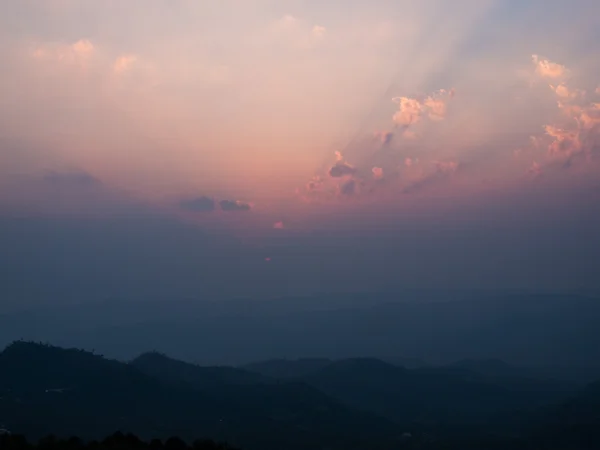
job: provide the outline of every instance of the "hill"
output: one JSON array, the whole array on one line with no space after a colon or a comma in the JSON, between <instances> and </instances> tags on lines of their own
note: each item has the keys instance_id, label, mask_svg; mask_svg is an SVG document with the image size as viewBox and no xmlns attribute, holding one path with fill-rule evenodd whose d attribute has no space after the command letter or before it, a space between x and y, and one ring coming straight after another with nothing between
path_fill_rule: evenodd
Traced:
<instances>
[{"instance_id":1,"label":"hill","mask_svg":"<svg viewBox=\"0 0 600 450\"><path fill-rule=\"evenodd\" d=\"M321 369L332 363L332 359L322 358L303 358L295 360L279 359L275 359L248 364L243 366L247 370L261 374L272 378L285 379L302 377Z\"/></svg>"},{"instance_id":2,"label":"hill","mask_svg":"<svg viewBox=\"0 0 600 450\"><path fill-rule=\"evenodd\" d=\"M11 431L36 438L50 433L61 436L78 435L85 438L99 438L121 429L148 438L176 435L186 439L207 437L228 442L248 449L295 448L300 449L322 448L323 444L333 449L351 448L362 443L391 439L398 433L392 424L375 416L353 410L311 387L301 383L259 384L239 384L215 383L191 385L189 374L185 383L175 383L173 376L152 376L133 365L105 359L101 356L78 350L69 350L31 343L17 342L6 348L0 355L0 420ZM174 364L170 359L161 357L156 360L165 365ZM137 362L148 368L148 356ZM175 364L178 373L186 373L180 364ZM193 372L204 375L204 370Z\"/></svg>"},{"instance_id":3,"label":"hill","mask_svg":"<svg viewBox=\"0 0 600 450\"><path fill-rule=\"evenodd\" d=\"M546 445L553 448L580 448L591 449L600 448L600 380L588 385L574 396L557 406L550 406L540 411L531 421L526 428L536 441L542 442Z\"/></svg>"},{"instance_id":4,"label":"hill","mask_svg":"<svg viewBox=\"0 0 600 450\"><path fill-rule=\"evenodd\" d=\"M572 391L560 384L531 379L524 382L520 378L484 376L464 369L459 371L442 368L405 369L375 359L361 358L344 360L333 363L305 377L304 381L350 406L381 415L412 429L436 430L440 432L462 426L466 428L478 426L484 428L495 427L498 417L518 411L534 410L541 406L554 403L566 398Z\"/></svg>"},{"instance_id":5,"label":"hill","mask_svg":"<svg viewBox=\"0 0 600 450\"><path fill-rule=\"evenodd\" d=\"M274 381L267 376L244 369L224 366L216 367L204 367L187 363L173 359L163 354L156 352L150 352L141 355L130 362L130 365L152 377L162 380L169 383L183 383L191 387L198 389L207 389L227 385L253 385L263 383L271 383Z\"/></svg>"},{"instance_id":6,"label":"hill","mask_svg":"<svg viewBox=\"0 0 600 450\"><path fill-rule=\"evenodd\" d=\"M455 427L489 429L501 415L509 415L520 409L522 413L565 399L573 391L561 383L522 377L519 368L511 368L505 363L470 362L475 367L486 367L485 373L472 371L460 364L456 367L405 369L374 358L354 358L336 361L323 359L273 360L246 366L269 374L268 384L258 378L253 385L212 385L210 392L223 398L232 393L238 396L254 396L268 398L280 410L293 405L300 409L312 403L319 403L321 392L354 409L367 411L395 422L404 429L443 433ZM208 394L205 368L173 360L159 355L153 355L151 368L145 372L170 383L184 383ZM299 405L296 393L303 391L303 403ZM241 371L247 381L247 372Z\"/></svg>"}]
</instances>

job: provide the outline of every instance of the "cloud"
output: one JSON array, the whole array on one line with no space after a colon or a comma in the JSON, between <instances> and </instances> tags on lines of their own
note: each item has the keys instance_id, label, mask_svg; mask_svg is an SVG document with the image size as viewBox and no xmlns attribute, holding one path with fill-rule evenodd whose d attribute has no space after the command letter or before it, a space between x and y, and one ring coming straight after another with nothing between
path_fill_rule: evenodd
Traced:
<instances>
[{"instance_id":1,"label":"cloud","mask_svg":"<svg viewBox=\"0 0 600 450\"><path fill-rule=\"evenodd\" d=\"M395 124L403 126L407 128L420 122L424 114L432 120L438 121L445 119L447 111L447 104L450 99L454 97L455 93L454 89L449 90L441 89L426 97L423 101L416 98L405 97L403 96L391 99L398 104L398 111L393 115L392 119Z\"/></svg>"},{"instance_id":2,"label":"cloud","mask_svg":"<svg viewBox=\"0 0 600 450\"><path fill-rule=\"evenodd\" d=\"M340 185L340 193L343 195L350 196L355 194L356 190L356 181L352 179L351 179Z\"/></svg>"},{"instance_id":3,"label":"cloud","mask_svg":"<svg viewBox=\"0 0 600 450\"><path fill-rule=\"evenodd\" d=\"M184 209L195 212L209 212L214 211L216 207L216 203L214 199L206 196L202 196L194 199L185 201L181 203L181 207Z\"/></svg>"},{"instance_id":4,"label":"cloud","mask_svg":"<svg viewBox=\"0 0 600 450\"><path fill-rule=\"evenodd\" d=\"M72 170L34 171L8 177L6 185L0 184L4 188L8 189L0 193L0 215L4 207L12 211L18 211L40 217L106 217L118 214L126 214L146 210L147 205L135 199L126 191L103 181L92 174L83 170L70 169Z\"/></svg>"},{"instance_id":5,"label":"cloud","mask_svg":"<svg viewBox=\"0 0 600 450\"><path fill-rule=\"evenodd\" d=\"M446 113L446 103L439 99L435 99L430 97L425 100L424 104L429 110L429 117L434 120L444 120Z\"/></svg>"},{"instance_id":6,"label":"cloud","mask_svg":"<svg viewBox=\"0 0 600 450\"><path fill-rule=\"evenodd\" d=\"M550 87L558 97L557 105L563 114L563 119L557 122L544 125L545 137L535 136L531 137L532 148L537 149L542 147L543 140L548 141L548 136L551 140L547 146L547 157L555 160L559 158L564 160L560 167L565 168L571 167L574 162L574 158L583 155L590 155L599 148L600 136L600 103L585 103L586 96L585 91L569 86L567 82L563 81L556 85L550 84ZM537 73L547 78L559 78L567 75L568 71L564 66L541 59L534 55L534 61ZM548 162L554 167L558 167L553 160ZM540 167L548 165L541 164Z\"/></svg>"},{"instance_id":7,"label":"cloud","mask_svg":"<svg viewBox=\"0 0 600 450\"><path fill-rule=\"evenodd\" d=\"M537 55L532 55L532 60L536 67L536 73L543 77L548 78L560 78L566 76L568 72L566 67L563 65L549 61L548 59L543 59Z\"/></svg>"},{"instance_id":8,"label":"cloud","mask_svg":"<svg viewBox=\"0 0 600 450\"><path fill-rule=\"evenodd\" d=\"M100 181L89 173L81 171L60 172L56 172L47 172L43 178L44 182L56 187L70 187L79 188L92 187L101 185Z\"/></svg>"},{"instance_id":9,"label":"cloud","mask_svg":"<svg viewBox=\"0 0 600 450\"><path fill-rule=\"evenodd\" d=\"M393 119L394 123L405 126L410 126L420 121L423 108L423 105L418 100L406 97L400 97L392 99L399 104L399 110L394 114Z\"/></svg>"},{"instance_id":10,"label":"cloud","mask_svg":"<svg viewBox=\"0 0 600 450\"><path fill-rule=\"evenodd\" d=\"M446 117L447 107L447 103L450 99L454 97L455 93L454 89L448 90L442 89L430 96L425 99L424 104L425 108L428 110L429 116L432 120L442 120Z\"/></svg>"},{"instance_id":11,"label":"cloud","mask_svg":"<svg viewBox=\"0 0 600 450\"><path fill-rule=\"evenodd\" d=\"M454 161L436 161L434 162L436 169L436 171L440 173L453 173L457 170L459 165L458 162Z\"/></svg>"},{"instance_id":12,"label":"cloud","mask_svg":"<svg viewBox=\"0 0 600 450\"><path fill-rule=\"evenodd\" d=\"M564 99L573 99L579 96L583 96L583 92L576 89L574 90L570 89L564 82L556 86L550 84L550 88L556 93L556 95Z\"/></svg>"},{"instance_id":13,"label":"cloud","mask_svg":"<svg viewBox=\"0 0 600 450\"><path fill-rule=\"evenodd\" d=\"M549 155L563 155L569 157L581 151L582 149L582 144L577 130L567 130L551 125L547 125L545 128L546 134L554 139L548 148Z\"/></svg>"},{"instance_id":14,"label":"cloud","mask_svg":"<svg viewBox=\"0 0 600 450\"><path fill-rule=\"evenodd\" d=\"M278 221L273 224L273 228L276 229L284 229L284 223L282 221Z\"/></svg>"},{"instance_id":15,"label":"cloud","mask_svg":"<svg viewBox=\"0 0 600 450\"><path fill-rule=\"evenodd\" d=\"M377 180L383 179L384 176L383 169L379 167L373 167L372 169L373 177Z\"/></svg>"},{"instance_id":16,"label":"cloud","mask_svg":"<svg viewBox=\"0 0 600 450\"><path fill-rule=\"evenodd\" d=\"M417 192L423 190L444 180L445 180L457 171L460 165L457 161L449 161L433 161L434 170L420 175L415 181L413 181L403 188L403 192L408 194Z\"/></svg>"},{"instance_id":17,"label":"cloud","mask_svg":"<svg viewBox=\"0 0 600 450\"><path fill-rule=\"evenodd\" d=\"M339 162L330 168L329 173L330 177L339 178L345 176L354 174L356 171L356 169L348 164L343 162Z\"/></svg>"},{"instance_id":18,"label":"cloud","mask_svg":"<svg viewBox=\"0 0 600 450\"><path fill-rule=\"evenodd\" d=\"M250 204L240 201L224 200L220 200L219 204L222 210L226 212L245 211L249 211L251 208Z\"/></svg>"},{"instance_id":19,"label":"cloud","mask_svg":"<svg viewBox=\"0 0 600 450\"><path fill-rule=\"evenodd\" d=\"M33 53L33 57L40 60L50 60L57 61L69 64L82 64L91 58L95 52L95 47L93 43L86 39L81 39L71 44L59 43L47 43L37 47Z\"/></svg>"},{"instance_id":20,"label":"cloud","mask_svg":"<svg viewBox=\"0 0 600 450\"><path fill-rule=\"evenodd\" d=\"M543 172L541 166L538 162L534 161L531 166L528 170L527 173L532 176L536 177L540 176Z\"/></svg>"},{"instance_id":21,"label":"cloud","mask_svg":"<svg viewBox=\"0 0 600 450\"><path fill-rule=\"evenodd\" d=\"M298 19L292 15L291 14L287 14L276 21L275 20L274 27L274 28L278 30L288 30L295 27L298 23Z\"/></svg>"},{"instance_id":22,"label":"cloud","mask_svg":"<svg viewBox=\"0 0 600 450\"><path fill-rule=\"evenodd\" d=\"M316 25L312 27L312 36L318 39L322 39L325 36L326 32L326 28L322 26Z\"/></svg>"},{"instance_id":23,"label":"cloud","mask_svg":"<svg viewBox=\"0 0 600 450\"><path fill-rule=\"evenodd\" d=\"M374 137L381 142L382 145L388 145L392 142L394 135L392 132L381 131L377 131L374 133Z\"/></svg>"},{"instance_id":24,"label":"cloud","mask_svg":"<svg viewBox=\"0 0 600 450\"><path fill-rule=\"evenodd\" d=\"M116 74L122 74L128 72L138 59L136 55L125 55L116 59L113 65L113 72Z\"/></svg>"},{"instance_id":25,"label":"cloud","mask_svg":"<svg viewBox=\"0 0 600 450\"><path fill-rule=\"evenodd\" d=\"M306 187L308 191L312 191L316 190L322 186L323 182L322 178L318 176L314 176L312 180L308 182Z\"/></svg>"},{"instance_id":26,"label":"cloud","mask_svg":"<svg viewBox=\"0 0 600 450\"><path fill-rule=\"evenodd\" d=\"M584 129L592 129L599 125L600 125L600 103L594 103L588 108L582 112L579 119Z\"/></svg>"}]
</instances>

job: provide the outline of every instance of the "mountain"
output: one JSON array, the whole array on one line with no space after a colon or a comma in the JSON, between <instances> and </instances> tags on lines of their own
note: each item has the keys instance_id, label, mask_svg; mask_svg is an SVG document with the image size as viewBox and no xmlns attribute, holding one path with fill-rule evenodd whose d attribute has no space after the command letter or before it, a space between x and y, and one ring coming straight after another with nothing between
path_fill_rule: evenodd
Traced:
<instances>
[{"instance_id":1,"label":"mountain","mask_svg":"<svg viewBox=\"0 0 600 450\"><path fill-rule=\"evenodd\" d=\"M498 359L518 367L553 367L557 377L578 379L587 382L600 377L600 336L596 331L600 326L600 302L598 298L575 295L538 295L490 292L459 293L452 291L407 291L401 292L346 295L326 294L303 298L249 299L214 301L206 299L185 299L90 302L0 315L0 346L17 339L48 340L59 346L95 349L112 358L129 360L149 349L154 349L177 359L208 365L240 366L257 361L280 359L324 358L334 360L370 356L394 363L399 356L415 361L419 359L435 366L447 365L460 360Z\"/></svg>"},{"instance_id":2,"label":"mountain","mask_svg":"<svg viewBox=\"0 0 600 450\"><path fill-rule=\"evenodd\" d=\"M301 378L309 375L333 363L334 360L326 358L312 358L284 359L280 358L246 364L241 367L247 370L264 375L271 378L282 379L288 379ZM389 363L409 369L427 367L427 363L415 358L389 358Z\"/></svg>"},{"instance_id":3,"label":"mountain","mask_svg":"<svg viewBox=\"0 0 600 450\"><path fill-rule=\"evenodd\" d=\"M550 406L541 410L527 425L526 429L531 432L535 440L545 443L548 447L559 448L592 449L600 448L600 380L588 385L574 396L557 406Z\"/></svg>"},{"instance_id":4,"label":"mountain","mask_svg":"<svg viewBox=\"0 0 600 450\"><path fill-rule=\"evenodd\" d=\"M439 429L440 426L446 429L461 425L467 426L484 425L491 423L500 415L519 410L529 410L564 399L572 392L560 385L547 385L542 381L531 380L530 384L520 385L515 382L516 388L510 378L499 380L463 370L458 371L441 368L405 369L376 359L364 358L354 358L335 362L303 378L304 381L350 406L372 412L404 425L420 428Z\"/></svg>"},{"instance_id":5,"label":"mountain","mask_svg":"<svg viewBox=\"0 0 600 450\"><path fill-rule=\"evenodd\" d=\"M527 369L525 369L511 365L499 359L464 359L446 366L450 368L462 369L482 375L492 377L521 377L527 375Z\"/></svg>"},{"instance_id":6,"label":"mountain","mask_svg":"<svg viewBox=\"0 0 600 450\"><path fill-rule=\"evenodd\" d=\"M494 360L469 360L448 366L407 369L373 358L351 358L334 361L314 359L259 363L260 367L284 369L280 378L232 367L204 367L176 360L157 352L145 353L128 363L111 360L91 352L16 341L0 353L0 423L14 433L24 433L33 440L50 433L60 436L78 435L84 438L99 438L120 430L134 433L145 439L175 435L187 440L210 438L249 450L302 449L322 449L463 448L549 448L598 449L600 437L600 381L575 392L552 380L528 378L528 371ZM292 368L300 375L291 377Z\"/></svg>"},{"instance_id":7,"label":"mountain","mask_svg":"<svg viewBox=\"0 0 600 450\"><path fill-rule=\"evenodd\" d=\"M247 370L273 378L283 379L296 378L300 378L319 370L334 362L326 358L302 358L297 360L279 359L275 359L248 364L243 366Z\"/></svg>"},{"instance_id":8,"label":"mountain","mask_svg":"<svg viewBox=\"0 0 600 450\"><path fill-rule=\"evenodd\" d=\"M276 403L279 410L293 406L301 408L308 404L299 405L297 393L303 391L302 398L314 398L307 404L316 403L321 392L355 409L370 412L393 421L408 429L447 432L450 427L486 427L500 418L503 424L513 424L506 418L518 411L520 415L525 415L539 407L561 401L575 391L570 384L524 376L528 372L499 361L462 361L449 367L410 369L399 367L374 358L356 358L334 361L325 359L273 360L247 365L243 370L227 368L207 368L174 360L156 353L150 353L135 360L131 363L147 374L172 384L182 383L203 392L218 395L223 398L232 393L239 397L269 398ZM207 374L221 373L217 384L212 376L207 383ZM252 369L263 373L249 377ZM228 374L232 381L224 384Z\"/></svg>"},{"instance_id":9,"label":"mountain","mask_svg":"<svg viewBox=\"0 0 600 450\"><path fill-rule=\"evenodd\" d=\"M5 349L0 355L0 398L0 421L13 431L37 437L51 433L59 435L79 434L83 437L101 436L123 428L145 435L159 434L170 429L175 430L182 420L195 422L199 433L207 433L218 424L218 418L228 413L217 402L198 393L190 394L182 390L166 388L162 383L147 376L131 366L83 351L24 342L16 342Z\"/></svg>"},{"instance_id":10,"label":"mountain","mask_svg":"<svg viewBox=\"0 0 600 450\"><path fill-rule=\"evenodd\" d=\"M208 389L221 386L238 385L251 385L274 382L269 377L244 369L223 366L221 367L203 367L178 361L158 352L150 352L141 355L133 360L130 365L151 377L171 383L182 383L196 389Z\"/></svg>"},{"instance_id":11,"label":"mountain","mask_svg":"<svg viewBox=\"0 0 600 450\"><path fill-rule=\"evenodd\" d=\"M300 383L252 384L251 380L261 380L262 376L249 374L235 369L221 371L220 368L208 372L156 355L147 355L133 364L118 362L87 352L17 341L0 353L0 422L15 433L23 433L35 439L50 433L61 436L79 435L84 438L99 438L120 429L148 438L176 435L186 439L211 438L252 450L281 448L302 449L322 448L343 449L393 439L399 433L391 423L374 415L353 410L310 386ZM194 381L197 374L200 382Z\"/></svg>"}]
</instances>

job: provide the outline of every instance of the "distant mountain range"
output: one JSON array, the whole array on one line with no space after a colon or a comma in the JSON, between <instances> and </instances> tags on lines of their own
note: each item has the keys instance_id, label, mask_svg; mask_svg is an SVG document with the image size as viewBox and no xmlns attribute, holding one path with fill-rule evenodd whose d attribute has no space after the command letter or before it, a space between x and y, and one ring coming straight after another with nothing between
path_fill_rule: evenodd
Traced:
<instances>
[{"instance_id":1,"label":"distant mountain range","mask_svg":"<svg viewBox=\"0 0 600 450\"><path fill-rule=\"evenodd\" d=\"M227 300L220 301L188 300L90 303L0 314L0 347L16 339L51 342L59 346L94 349L112 358L127 360L149 350L157 350L175 358L207 365L241 365L284 358L346 359L369 356L409 368L445 365L462 360L496 359L521 367L530 367L547 376L586 382L600 377L600 299L576 295L537 295L490 293L412 292L402 293L347 295L328 295L270 300Z\"/></svg>"},{"instance_id":2,"label":"distant mountain range","mask_svg":"<svg viewBox=\"0 0 600 450\"><path fill-rule=\"evenodd\" d=\"M119 430L149 438L176 435L187 439L208 438L223 440L246 449L338 449L395 448L408 438L433 443L470 436L522 439L526 442L550 442L549 436L584 447L585 442L600 442L600 381L581 388L563 382L534 377L527 371L496 360L470 360L442 367L404 368L374 358L281 360L250 364L242 368L220 366L204 367L176 360L157 352L145 353L128 363L108 359L90 352L27 342L14 342L0 354L0 422L10 430L36 438L50 433L64 436L101 437Z\"/></svg>"}]
</instances>

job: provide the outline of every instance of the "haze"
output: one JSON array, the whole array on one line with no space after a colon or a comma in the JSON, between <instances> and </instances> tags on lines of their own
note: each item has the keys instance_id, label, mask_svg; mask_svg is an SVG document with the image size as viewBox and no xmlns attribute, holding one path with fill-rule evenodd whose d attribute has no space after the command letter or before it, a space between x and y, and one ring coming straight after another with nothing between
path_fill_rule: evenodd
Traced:
<instances>
[{"instance_id":1,"label":"haze","mask_svg":"<svg viewBox=\"0 0 600 450\"><path fill-rule=\"evenodd\" d=\"M224 0L217 2L149 0L4 0L0 6L0 280L3 310L107 298L183 297L206 298L279 296L333 292L397 291L412 288L598 292L600 204L600 7L598 2L483 0L371 1Z\"/></svg>"}]
</instances>

